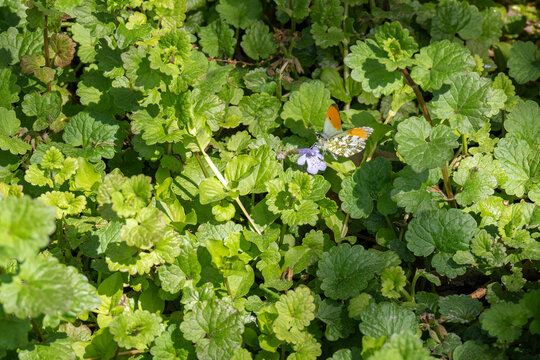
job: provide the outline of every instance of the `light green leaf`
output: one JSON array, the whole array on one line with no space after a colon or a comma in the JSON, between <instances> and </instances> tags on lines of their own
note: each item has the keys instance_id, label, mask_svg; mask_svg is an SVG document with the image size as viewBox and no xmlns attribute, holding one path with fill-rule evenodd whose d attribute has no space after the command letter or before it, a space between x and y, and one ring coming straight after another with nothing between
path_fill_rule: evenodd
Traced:
<instances>
[{"instance_id":1,"label":"light green leaf","mask_svg":"<svg viewBox=\"0 0 540 360\"><path fill-rule=\"evenodd\" d=\"M395 266L384 269L381 275L381 291L383 295L388 298L392 298L399 299L401 296L401 292L404 288L407 282L405 275L405 273L401 267Z\"/></svg>"},{"instance_id":2,"label":"light green leaf","mask_svg":"<svg viewBox=\"0 0 540 360\"><path fill-rule=\"evenodd\" d=\"M168 325L166 330L162 332L160 336L155 339L154 343L155 345L150 349L153 359L160 360L168 360L173 359L186 360L195 358L195 347L185 339L180 331L179 326L175 323Z\"/></svg>"},{"instance_id":3,"label":"light green leaf","mask_svg":"<svg viewBox=\"0 0 540 360\"><path fill-rule=\"evenodd\" d=\"M51 55L54 60L54 65L60 67L65 67L69 65L73 59L75 51L76 44L68 35L64 33L58 34L52 34L49 39L49 46L52 50Z\"/></svg>"},{"instance_id":4,"label":"light green leaf","mask_svg":"<svg viewBox=\"0 0 540 360\"><path fill-rule=\"evenodd\" d=\"M457 137L447 125L438 125L432 128L423 118L412 117L398 124L398 130L395 139L398 144L398 152L404 158L405 162L411 166L413 170L420 171L444 166L453 156L453 149L458 146Z\"/></svg>"},{"instance_id":5,"label":"light green leaf","mask_svg":"<svg viewBox=\"0 0 540 360\"><path fill-rule=\"evenodd\" d=\"M163 326L161 323L161 318L157 315L145 310L136 310L132 313L123 313L114 319L109 325L109 330L113 336L115 341L122 347L129 349L134 348L141 350L146 348L163 330Z\"/></svg>"},{"instance_id":6,"label":"light green leaf","mask_svg":"<svg viewBox=\"0 0 540 360\"><path fill-rule=\"evenodd\" d=\"M86 207L86 198L82 195L77 196L73 193L69 192L49 191L49 192L42 194L39 198L45 202L48 205L56 207L56 218L60 219L68 215L77 215L81 213Z\"/></svg>"},{"instance_id":7,"label":"light green leaf","mask_svg":"<svg viewBox=\"0 0 540 360\"><path fill-rule=\"evenodd\" d=\"M31 149L31 146L15 135L20 129L20 121L17 119L15 111L0 107L0 150L9 151L15 155L20 155L24 154Z\"/></svg>"},{"instance_id":8,"label":"light green leaf","mask_svg":"<svg viewBox=\"0 0 540 360\"><path fill-rule=\"evenodd\" d=\"M207 178L202 181L199 185L199 196L201 204L207 204L224 199L227 195L227 192L224 190L223 186L219 180L215 178Z\"/></svg>"},{"instance_id":9,"label":"light green leaf","mask_svg":"<svg viewBox=\"0 0 540 360\"><path fill-rule=\"evenodd\" d=\"M510 138L504 138L498 143L494 153L495 157L500 160L501 164L509 180L503 184L503 187L508 194L522 197L525 193L530 192L529 195L534 202L540 201L539 197L535 190L540 182L540 153L532 147L524 140L508 137Z\"/></svg>"},{"instance_id":10,"label":"light green leaf","mask_svg":"<svg viewBox=\"0 0 540 360\"><path fill-rule=\"evenodd\" d=\"M371 360L384 360L388 359L403 360L434 360L437 358L430 356L429 350L424 347L421 339L414 335L414 331L406 331L402 333L394 333L386 343L369 358Z\"/></svg>"},{"instance_id":11,"label":"light green leaf","mask_svg":"<svg viewBox=\"0 0 540 360\"><path fill-rule=\"evenodd\" d=\"M149 249L153 247L155 243L161 239L166 228L166 224L164 214L156 208L147 207L139 211L135 219L130 218L126 220L126 224L121 228L121 238L127 245L136 247L140 249Z\"/></svg>"},{"instance_id":12,"label":"light green leaf","mask_svg":"<svg viewBox=\"0 0 540 360\"><path fill-rule=\"evenodd\" d=\"M3 240L0 246L0 263L5 264L9 259L14 258L21 261L38 253L40 249L48 244L49 240L49 235L52 234L55 228L55 212L54 208L47 206L40 200L32 200L28 197L17 198L15 197L0 198L0 236Z\"/></svg>"},{"instance_id":13,"label":"light green leaf","mask_svg":"<svg viewBox=\"0 0 540 360\"><path fill-rule=\"evenodd\" d=\"M74 268L61 264L54 257L48 258L37 256L22 263L18 273L12 277L12 281L0 284L0 299L6 312L13 313L19 317L37 317L43 314L52 315L59 315L64 314L74 316L79 315L86 311L96 308L100 303L94 288L88 283L87 279Z\"/></svg>"}]
</instances>

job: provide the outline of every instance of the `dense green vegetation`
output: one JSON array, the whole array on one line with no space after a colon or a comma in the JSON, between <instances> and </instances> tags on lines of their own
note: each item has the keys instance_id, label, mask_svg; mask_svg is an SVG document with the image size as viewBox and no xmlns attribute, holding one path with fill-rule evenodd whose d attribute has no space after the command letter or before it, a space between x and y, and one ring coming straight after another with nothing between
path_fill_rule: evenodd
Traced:
<instances>
[{"instance_id":1,"label":"dense green vegetation","mask_svg":"<svg viewBox=\"0 0 540 360\"><path fill-rule=\"evenodd\" d=\"M537 7L524 1L254 0L0 0L0 359L326 359L414 360L537 359L540 352L540 262L540 29ZM332 103L340 107L344 130L362 126L374 129L363 152L350 158L325 156L313 166L310 152Z\"/></svg>"}]
</instances>

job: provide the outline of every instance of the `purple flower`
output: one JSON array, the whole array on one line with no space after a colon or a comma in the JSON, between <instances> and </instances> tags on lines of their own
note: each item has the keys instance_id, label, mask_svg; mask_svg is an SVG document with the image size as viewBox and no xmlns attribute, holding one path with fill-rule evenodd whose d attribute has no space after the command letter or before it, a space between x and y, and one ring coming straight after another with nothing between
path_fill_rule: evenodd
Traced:
<instances>
[{"instance_id":1,"label":"purple flower","mask_svg":"<svg viewBox=\"0 0 540 360\"><path fill-rule=\"evenodd\" d=\"M297 149L297 151L301 156L297 159L297 164L302 166L307 163L307 172L314 175L319 171L324 171L328 165L324 161L324 157L319 151L316 145L311 148L307 148Z\"/></svg>"}]
</instances>

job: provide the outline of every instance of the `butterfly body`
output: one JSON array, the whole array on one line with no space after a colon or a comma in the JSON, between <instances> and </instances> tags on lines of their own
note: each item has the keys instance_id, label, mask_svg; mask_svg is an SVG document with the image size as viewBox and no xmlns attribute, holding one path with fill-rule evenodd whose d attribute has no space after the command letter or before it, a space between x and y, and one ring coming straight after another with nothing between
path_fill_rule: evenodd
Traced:
<instances>
[{"instance_id":1,"label":"butterfly body","mask_svg":"<svg viewBox=\"0 0 540 360\"><path fill-rule=\"evenodd\" d=\"M369 127L360 127L344 131L342 131L341 124L341 119L336 105L331 105L328 109L322 133L317 134L319 148L324 151L329 151L334 157L338 156L350 157L362 151L365 147L365 143L367 139L373 131L373 129Z\"/></svg>"}]
</instances>

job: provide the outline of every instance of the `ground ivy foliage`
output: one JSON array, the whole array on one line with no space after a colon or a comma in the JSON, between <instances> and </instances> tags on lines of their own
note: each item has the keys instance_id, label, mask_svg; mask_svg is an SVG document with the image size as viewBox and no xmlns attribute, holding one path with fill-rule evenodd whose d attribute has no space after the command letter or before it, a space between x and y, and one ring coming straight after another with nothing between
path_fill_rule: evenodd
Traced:
<instances>
[{"instance_id":1,"label":"ground ivy foliage","mask_svg":"<svg viewBox=\"0 0 540 360\"><path fill-rule=\"evenodd\" d=\"M538 281L540 250L540 36L539 13L534 4L490 1L236 0L98 0L0 0L0 305L0 359L361 359L536 359L540 353L540 292ZM330 104L338 103L344 130L365 125L374 128L364 152L349 159L333 156L314 146Z\"/></svg>"}]
</instances>

